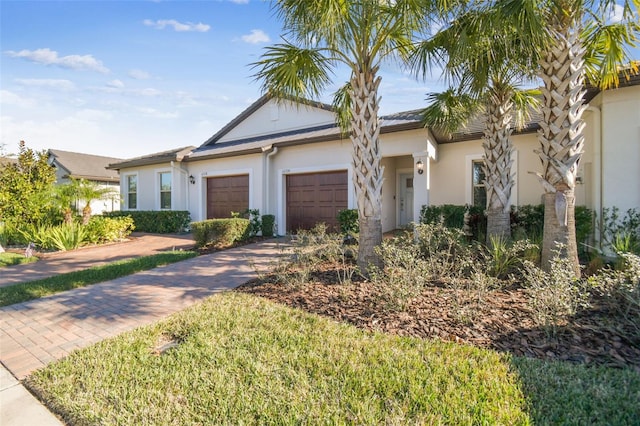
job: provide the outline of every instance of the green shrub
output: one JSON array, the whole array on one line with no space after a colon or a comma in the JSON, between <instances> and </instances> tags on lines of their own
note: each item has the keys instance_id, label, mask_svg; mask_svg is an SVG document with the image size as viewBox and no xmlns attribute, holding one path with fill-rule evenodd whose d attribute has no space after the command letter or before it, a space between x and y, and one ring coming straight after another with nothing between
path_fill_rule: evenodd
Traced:
<instances>
[{"instance_id":1,"label":"green shrub","mask_svg":"<svg viewBox=\"0 0 640 426\"><path fill-rule=\"evenodd\" d=\"M250 223L249 228L249 237L253 237L257 235L261 232L262 228L262 223L259 209L247 209L242 212L231 212L231 218L243 218L248 219Z\"/></svg>"},{"instance_id":2,"label":"green shrub","mask_svg":"<svg viewBox=\"0 0 640 426\"><path fill-rule=\"evenodd\" d=\"M340 232L345 236L352 236L359 233L359 218L357 209L345 209L338 212L337 218L339 225Z\"/></svg>"},{"instance_id":3,"label":"green shrub","mask_svg":"<svg viewBox=\"0 0 640 426\"><path fill-rule=\"evenodd\" d=\"M160 210L162 211L118 211L105 213L104 216L109 217L117 217L128 216L132 218L134 222L135 229L140 232L157 233L174 233L183 232L188 228L190 221L190 213L186 211Z\"/></svg>"},{"instance_id":4,"label":"green shrub","mask_svg":"<svg viewBox=\"0 0 640 426\"><path fill-rule=\"evenodd\" d=\"M435 224L442 223L445 227L450 228L463 229L465 225L465 213L468 213L468 222L467 224L470 228L471 236L472 240L483 241L486 234L486 217L484 214L484 208L477 206L463 205L451 205L448 204L439 206L422 206L420 216L420 224Z\"/></svg>"},{"instance_id":5,"label":"green shrub","mask_svg":"<svg viewBox=\"0 0 640 426\"><path fill-rule=\"evenodd\" d=\"M245 240L249 238L250 230L250 223L249 219L239 218L232 218L228 219L211 219L203 221L191 223L191 227L197 247L204 247L210 245L230 245L236 242Z\"/></svg>"},{"instance_id":6,"label":"green shrub","mask_svg":"<svg viewBox=\"0 0 640 426\"><path fill-rule=\"evenodd\" d=\"M512 242L500 236L493 236L489 238L491 243L484 251L487 263L487 273L492 277L503 279L507 278L510 274L519 270L523 266L523 261L527 256L536 246L527 240L519 240Z\"/></svg>"},{"instance_id":7,"label":"green shrub","mask_svg":"<svg viewBox=\"0 0 640 426\"><path fill-rule=\"evenodd\" d=\"M628 209L624 216L621 217L619 207L603 208L602 227L601 237L604 245L617 252L621 251L630 252L640 256L640 210L636 208L632 209Z\"/></svg>"},{"instance_id":8,"label":"green shrub","mask_svg":"<svg viewBox=\"0 0 640 426\"><path fill-rule=\"evenodd\" d=\"M72 250L76 249L82 245L86 239L87 235L87 230L83 225L72 223L70 224L64 224L50 228L48 234L49 240L48 242L50 246L46 248L52 248L61 251Z\"/></svg>"},{"instance_id":9,"label":"green shrub","mask_svg":"<svg viewBox=\"0 0 640 426\"><path fill-rule=\"evenodd\" d=\"M90 221L86 226L87 235L85 241L95 244L103 243L122 240L128 236L135 228L133 219L127 216L115 217L93 216Z\"/></svg>"},{"instance_id":10,"label":"green shrub","mask_svg":"<svg viewBox=\"0 0 640 426\"><path fill-rule=\"evenodd\" d=\"M470 265L473 261L469 244L466 243L464 232L460 229L447 227L441 223L435 224L420 224L415 227L415 234L416 242L426 263L425 273L428 279L433 280L448 279L460 277L468 274Z\"/></svg>"},{"instance_id":11,"label":"green shrub","mask_svg":"<svg viewBox=\"0 0 640 426\"><path fill-rule=\"evenodd\" d=\"M275 216L270 214L262 216L261 232L263 237L273 237L275 234Z\"/></svg>"}]
</instances>

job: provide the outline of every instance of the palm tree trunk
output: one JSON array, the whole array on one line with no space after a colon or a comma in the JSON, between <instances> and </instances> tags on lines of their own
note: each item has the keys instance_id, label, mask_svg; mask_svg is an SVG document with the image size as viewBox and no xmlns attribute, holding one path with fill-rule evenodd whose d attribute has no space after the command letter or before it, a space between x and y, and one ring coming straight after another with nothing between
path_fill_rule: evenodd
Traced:
<instances>
[{"instance_id":1,"label":"palm tree trunk","mask_svg":"<svg viewBox=\"0 0 640 426\"><path fill-rule=\"evenodd\" d=\"M353 94L352 116L354 120L351 135L352 149L353 175L358 205L360 232L358 257L357 262L360 269L366 275L372 266L382 267L382 263L374 248L382 243L381 207L382 195L383 169L381 165L379 142L378 102L377 93L381 78L376 76L377 68L366 72L361 72L353 75L351 82Z\"/></svg>"},{"instance_id":2,"label":"palm tree trunk","mask_svg":"<svg viewBox=\"0 0 640 426\"><path fill-rule=\"evenodd\" d=\"M491 245L491 237L505 239L511 238L510 213L510 201L514 180L511 171L513 161L512 158L513 146L510 139L513 104L511 100L511 93L492 93L487 106L487 120L485 125L483 146L485 155L484 167L485 171L485 186L487 194L487 204L486 208L487 218L487 244Z\"/></svg>"},{"instance_id":3,"label":"palm tree trunk","mask_svg":"<svg viewBox=\"0 0 640 426\"><path fill-rule=\"evenodd\" d=\"M89 223L91 216L92 211L91 209L90 202L87 202L84 208L83 209L83 214L82 223L83 225L87 225Z\"/></svg>"},{"instance_id":4,"label":"palm tree trunk","mask_svg":"<svg viewBox=\"0 0 640 426\"><path fill-rule=\"evenodd\" d=\"M583 77L584 63L583 59L584 49L579 38L579 29L571 26L556 24L549 29L555 42L543 56L540 62L540 76L544 83L542 90L544 100L543 111L543 118L539 132L540 149L536 151L542 161L543 173L537 175L545 190L544 198L545 206L543 244L541 256L543 269L548 270L558 244L563 244L561 256L568 258L572 265L574 274L579 277L580 271L575 232L575 197L574 192L577 170L583 150L584 138L583 131L585 124L581 117L586 107L583 103L584 90Z\"/></svg>"}]
</instances>

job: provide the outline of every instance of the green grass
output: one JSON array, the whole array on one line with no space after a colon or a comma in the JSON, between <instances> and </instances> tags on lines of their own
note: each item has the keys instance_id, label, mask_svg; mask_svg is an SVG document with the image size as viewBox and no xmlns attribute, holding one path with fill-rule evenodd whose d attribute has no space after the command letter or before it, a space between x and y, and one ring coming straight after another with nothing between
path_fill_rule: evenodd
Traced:
<instances>
[{"instance_id":1,"label":"green grass","mask_svg":"<svg viewBox=\"0 0 640 426\"><path fill-rule=\"evenodd\" d=\"M551 364L529 360L512 360L509 356L469 346L364 332L351 326L283 306L246 294L224 292L158 323L138 329L79 351L33 374L26 383L50 408L62 415L69 424L173 425L202 424L451 424L459 425L484 424L518 425L559 423L592 424L622 424L637 420L640 377L632 371L601 368L588 369L565 364ZM153 348L168 338L180 343L160 355Z\"/></svg>"},{"instance_id":2,"label":"green grass","mask_svg":"<svg viewBox=\"0 0 640 426\"><path fill-rule=\"evenodd\" d=\"M106 281L164 265L194 257L198 254L193 251L171 251L137 258L124 260L90 268L82 271L77 271L39 280L17 284L5 287L0 287L0 306L5 306L38 298L68 290Z\"/></svg>"},{"instance_id":3,"label":"green grass","mask_svg":"<svg viewBox=\"0 0 640 426\"><path fill-rule=\"evenodd\" d=\"M38 258L34 256L28 258L21 254L8 252L2 252L0 255L0 268L15 265L29 263L34 262L38 260Z\"/></svg>"}]
</instances>

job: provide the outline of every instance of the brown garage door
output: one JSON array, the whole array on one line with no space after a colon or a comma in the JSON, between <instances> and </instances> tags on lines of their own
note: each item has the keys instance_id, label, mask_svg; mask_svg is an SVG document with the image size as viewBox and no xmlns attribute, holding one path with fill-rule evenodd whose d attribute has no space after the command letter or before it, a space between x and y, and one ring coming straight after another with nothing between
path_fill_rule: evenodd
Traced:
<instances>
[{"instance_id":1,"label":"brown garage door","mask_svg":"<svg viewBox=\"0 0 640 426\"><path fill-rule=\"evenodd\" d=\"M245 175L229 176L207 178L207 219L218 218L227 218L231 217L231 212L242 212L248 208L249 204L249 174Z\"/></svg>"},{"instance_id":2,"label":"brown garage door","mask_svg":"<svg viewBox=\"0 0 640 426\"><path fill-rule=\"evenodd\" d=\"M286 220L287 226L287 231L294 232L299 229L309 229L319 222L324 222L334 231L338 230L337 215L339 211L347 208L348 197L347 192L347 171L305 174L287 175L286 184L287 216Z\"/></svg>"}]
</instances>

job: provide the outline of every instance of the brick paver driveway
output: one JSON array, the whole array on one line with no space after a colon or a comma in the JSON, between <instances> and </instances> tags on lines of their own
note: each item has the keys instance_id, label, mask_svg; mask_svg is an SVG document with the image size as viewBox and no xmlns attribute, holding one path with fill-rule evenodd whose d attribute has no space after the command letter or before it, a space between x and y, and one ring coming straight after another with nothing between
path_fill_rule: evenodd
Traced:
<instances>
[{"instance_id":1,"label":"brick paver driveway","mask_svg":"<svg viewBox=\"0 0 640 426\"><path fill-rule=\"evenodd\" d=\"M281 248L280 242L271 240L198 257L103 283L61 293L40 299L0 308L0 361L19 379L74 350L163 318L217 292L231 289L255 277L254 265L265 267Z\"/></svg>"}]
</instances>

